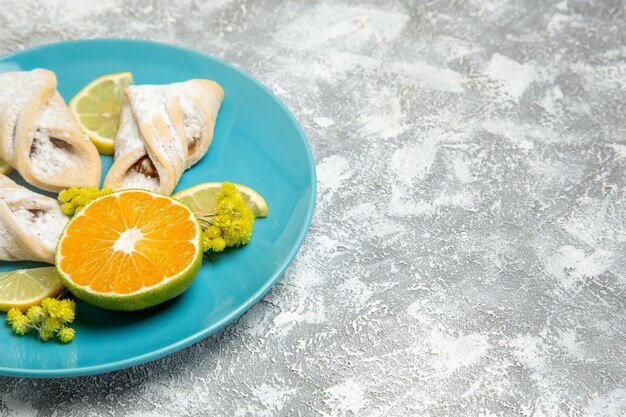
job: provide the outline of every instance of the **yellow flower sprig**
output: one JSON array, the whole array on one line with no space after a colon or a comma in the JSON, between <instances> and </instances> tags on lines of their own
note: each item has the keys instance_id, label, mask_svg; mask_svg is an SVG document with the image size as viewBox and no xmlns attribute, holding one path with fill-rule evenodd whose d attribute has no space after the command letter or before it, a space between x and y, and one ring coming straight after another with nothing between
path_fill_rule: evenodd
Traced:
<instances>
[{"instance_id":1,"label":"yellow flower sprig","mask_svg":"<svg viewBox=\"0 0 626 417\"><path fill-rule=\"evenodd\" d=\"M31 330L36 330L40 339L47 341L51 339L56 335L58 339L61 343L68 343L73 340L75 331L67 325L75 319L75 302L70 299L66 299L60 300L52 298L45 298L40 305L31 306L25 314L17 308L12 308L7 312L6 319L11 326L14 332L19 335L24 335Z\"/></svg>"},{"instance_id":2,"label":"yellow flower sprig","mask_svg":"<svg viewBox=\"0 0 626 417\"><path fill-rule=\"evenodd\" d=\"M58 200L61 204L61 210L65 215L70 217L81 209L91 201L101 196L109 194L112 192L112 188L105 188L101 190L95 187L72 187L62 190L58 195Z\"/></svg>"},{"instance_id":3,"label":"yellow flower sprig","mask_svg":"<svg viewBox=\"0 0 626 417\"><path fill-rule=\"evenodd\" d=\"M227 247L235 247L247 244L251 238L254 216L252 212L243 199L242 195L232 183L228 182L224 182L216 195L217 204L215 212L205 214L198 216L199 222L204 229L202 242L204 252L209 251L218 252L222 251Z\"/></svg>"}]
</instances>

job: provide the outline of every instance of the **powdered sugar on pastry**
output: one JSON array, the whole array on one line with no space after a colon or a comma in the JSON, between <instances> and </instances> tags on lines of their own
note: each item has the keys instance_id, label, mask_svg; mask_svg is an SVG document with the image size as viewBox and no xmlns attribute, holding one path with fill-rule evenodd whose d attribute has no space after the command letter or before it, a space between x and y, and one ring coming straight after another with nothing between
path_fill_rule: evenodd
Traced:
<instances>
[{"instance_id":1,"label":"powdered sugar on pastry","mask_svg":"<svg viewBox=\"0 0 626 417\"><path fill-rule=\"evenodd\" d=\"M203 157L211 144L215 122L223 96L223 90L213 81L196 79L167 85L151 85L131 86L127 88L121 112L120 128L115 141L115 160L105 180L105 186L115 189L136 188L145 188L170 195L184 171Z\"/></svg>"},{"instance_id":2,"label":"powdered sugar on pastry","mask_svg":"<svg viewBox=\"0 0 626 417\"><path fill-rule=\"evenodd\" d=\"M26 230L28 230L32 236L50 251L54 252L57 242L68 219L60 210L53 209L49 210L27 209L16 209L13 213L19 225Z\"/></svg>"},{"instance_id":3,"label":"powdered sugar on pastry","mask_svg":"<svg viewBox=\"0 0 626 417\"><path fill-rule=\"evenodd\" d=\"M55 174L62 170L64 164L69 163L77 165L82 163L81 159L73 150L70 146L63 146L59 139L51 137L43 131L38 130L35 134L32 145L30 154L32 162L32 169L34 174L39 177L43 177Z\"/></svg>"},{"instance_id":4,"label":"powdered sugar on pastry","mask_svg":"<svg viewBox=\"0 0 626 417\"><path fill-rule=\"evenodd\" d=\"M0 156L18 171L26 181L40 188L50 191L56 191L73 186L98 186L101 168L99 156L95 147L87 137L83 135L63 99L56 90L57 81L54 72L42 69L29 71L0 73Z\"/></svg>"},{"instance_id":5,"label":"powdered sugar on pastry","mask_svg":"<svg viewBox=\"0 0 626 417\"><path fill-rule=\"evenodd\" d=\"M120 188L125 189L130 189L135 188L140 189L144 189L155 192L159 190L159 182L158 178L154 177L148 176L136 170L129 170L127 174L123 178Z\"/></svg>"},{"instance_id":6,"label":"powdered sugar on pastry","mask_svg":"<svg viewBox=\"0 0 626 417\"><path fill-rule=\"evenodd\" d=\"M54 251L60 235L68 220L66 216L62 214L59 203L54 199L38 194L20 186L7 177L0 174L0 260L32 260L50 263L54 263Z\"/></svg>"}]
</instances>

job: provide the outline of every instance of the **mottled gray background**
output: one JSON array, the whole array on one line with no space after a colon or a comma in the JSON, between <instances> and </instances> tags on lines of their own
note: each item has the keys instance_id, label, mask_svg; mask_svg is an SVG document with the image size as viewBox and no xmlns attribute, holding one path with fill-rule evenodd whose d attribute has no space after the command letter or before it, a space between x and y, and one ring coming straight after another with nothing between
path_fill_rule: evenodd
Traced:
<instances>
[{"instance_id":1,"label":"mottled gray background","mask_svg":"<svg viewBox=\"0 0 626 417\"><path fill-rule=\"evenodd\" d=\"M94 415L171 416L626 416L626 229L626 39L626 3L619 1L323 1L178 1L67 0L43 6L34 1L0 0L0 54L68 38L131 37L163 41L194 48L232 62L271 88L295 114L309 137L317 165L319 196L313 224L299 255L273 290L238 321L200 343L154 362L109 374L65 380L0 379L0 413L4 416L90 416Z\"/></svg>"}]
</instances>

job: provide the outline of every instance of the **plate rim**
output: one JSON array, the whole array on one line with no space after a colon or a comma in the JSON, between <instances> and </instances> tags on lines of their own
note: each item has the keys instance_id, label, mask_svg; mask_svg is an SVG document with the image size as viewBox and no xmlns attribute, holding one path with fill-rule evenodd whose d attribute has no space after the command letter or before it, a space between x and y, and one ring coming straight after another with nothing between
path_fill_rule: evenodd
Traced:
<instances>
[{"instance_id":1,"label":"plate rim","mask_svg":"<svg viewBox=\"0 0 626 417\"><path fill-rule=\"evenodd\" d=\"M287 115L289 119L295 126L303 141L304 145L307 164L311 175L311 195L309 201L304 223L297 235L295 242L284 261L278 266L272 275L259 290L220 321L216 322L200 331L169 345L144 354L113 362L83 367L48 369L35 369L13 368L0 366L0 375L8 377L35 378L65 378L100 374L128 368L155 360L183 349L209 336L227 325L239 317L260 300L275 284L293 261L303 244L312 222L316 204L317 188L317 177L314 156L308 139L301 125L289 109L271 90L258 80L229 62L200 51L175 44L142 39L128 38L92 38L55 42L36 46L0 56L0 63L4 63L12 58L30 53L42 51L48 48L70 45L94 43L134 43L138 46L147 45L173 49L210 60L226 67L251 81L265 91L269 96Z\"/></svg>"}]
</instances>

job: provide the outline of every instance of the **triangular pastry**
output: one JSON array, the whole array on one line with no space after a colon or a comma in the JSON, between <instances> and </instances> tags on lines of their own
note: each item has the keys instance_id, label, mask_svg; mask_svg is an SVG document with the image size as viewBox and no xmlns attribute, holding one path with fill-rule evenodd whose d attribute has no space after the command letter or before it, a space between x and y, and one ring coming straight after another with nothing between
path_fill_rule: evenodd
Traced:
<instances>
[{"instance_id":1,"label":"triangular pastry","mask_svg":"<svg viewBox=\"0 0 626 417\"><path fill-rule=\"evenodd\" d=\"M17 170L27 182L39 188L55 192L71 186L94 187L100 183L101 165L97 150L88 137L84 135L64 101L56 89L57 81L54 73L44 69L35 69L31 71L9 72L0 73L0 157Z\"/></svg>"},{"instance_id":2,"label":"triangular pastry","mask_svg":"<svg viewBox=\"0 0 626 417\"><path fill-rule=\"evenodd\" d=\"M126 89L122 104L119 129L115 141L115 156L114 162L105 179L104 185L115 190L133 188L147 189L168 195L172 193L184 171L200 160L206 153L211 143L216 119L224 94L222 88L211 80L195 79L183 82L164 85L147 85L131 86Z\"/></svg>"},{"instance_id":3,"label":"triangular pastry","mask_svg":"<svg viewBox=\"0 0 626 417\"><path fill-rule=\"evenodd\" d=\"M56 245L62 231L69 219L61 212L60 205L55 199L33 192L28 189L17 184L7 177L0 173L0 260L10 261L21 260L32 260L53 264Z\"/></svg>"}]
</instances>

